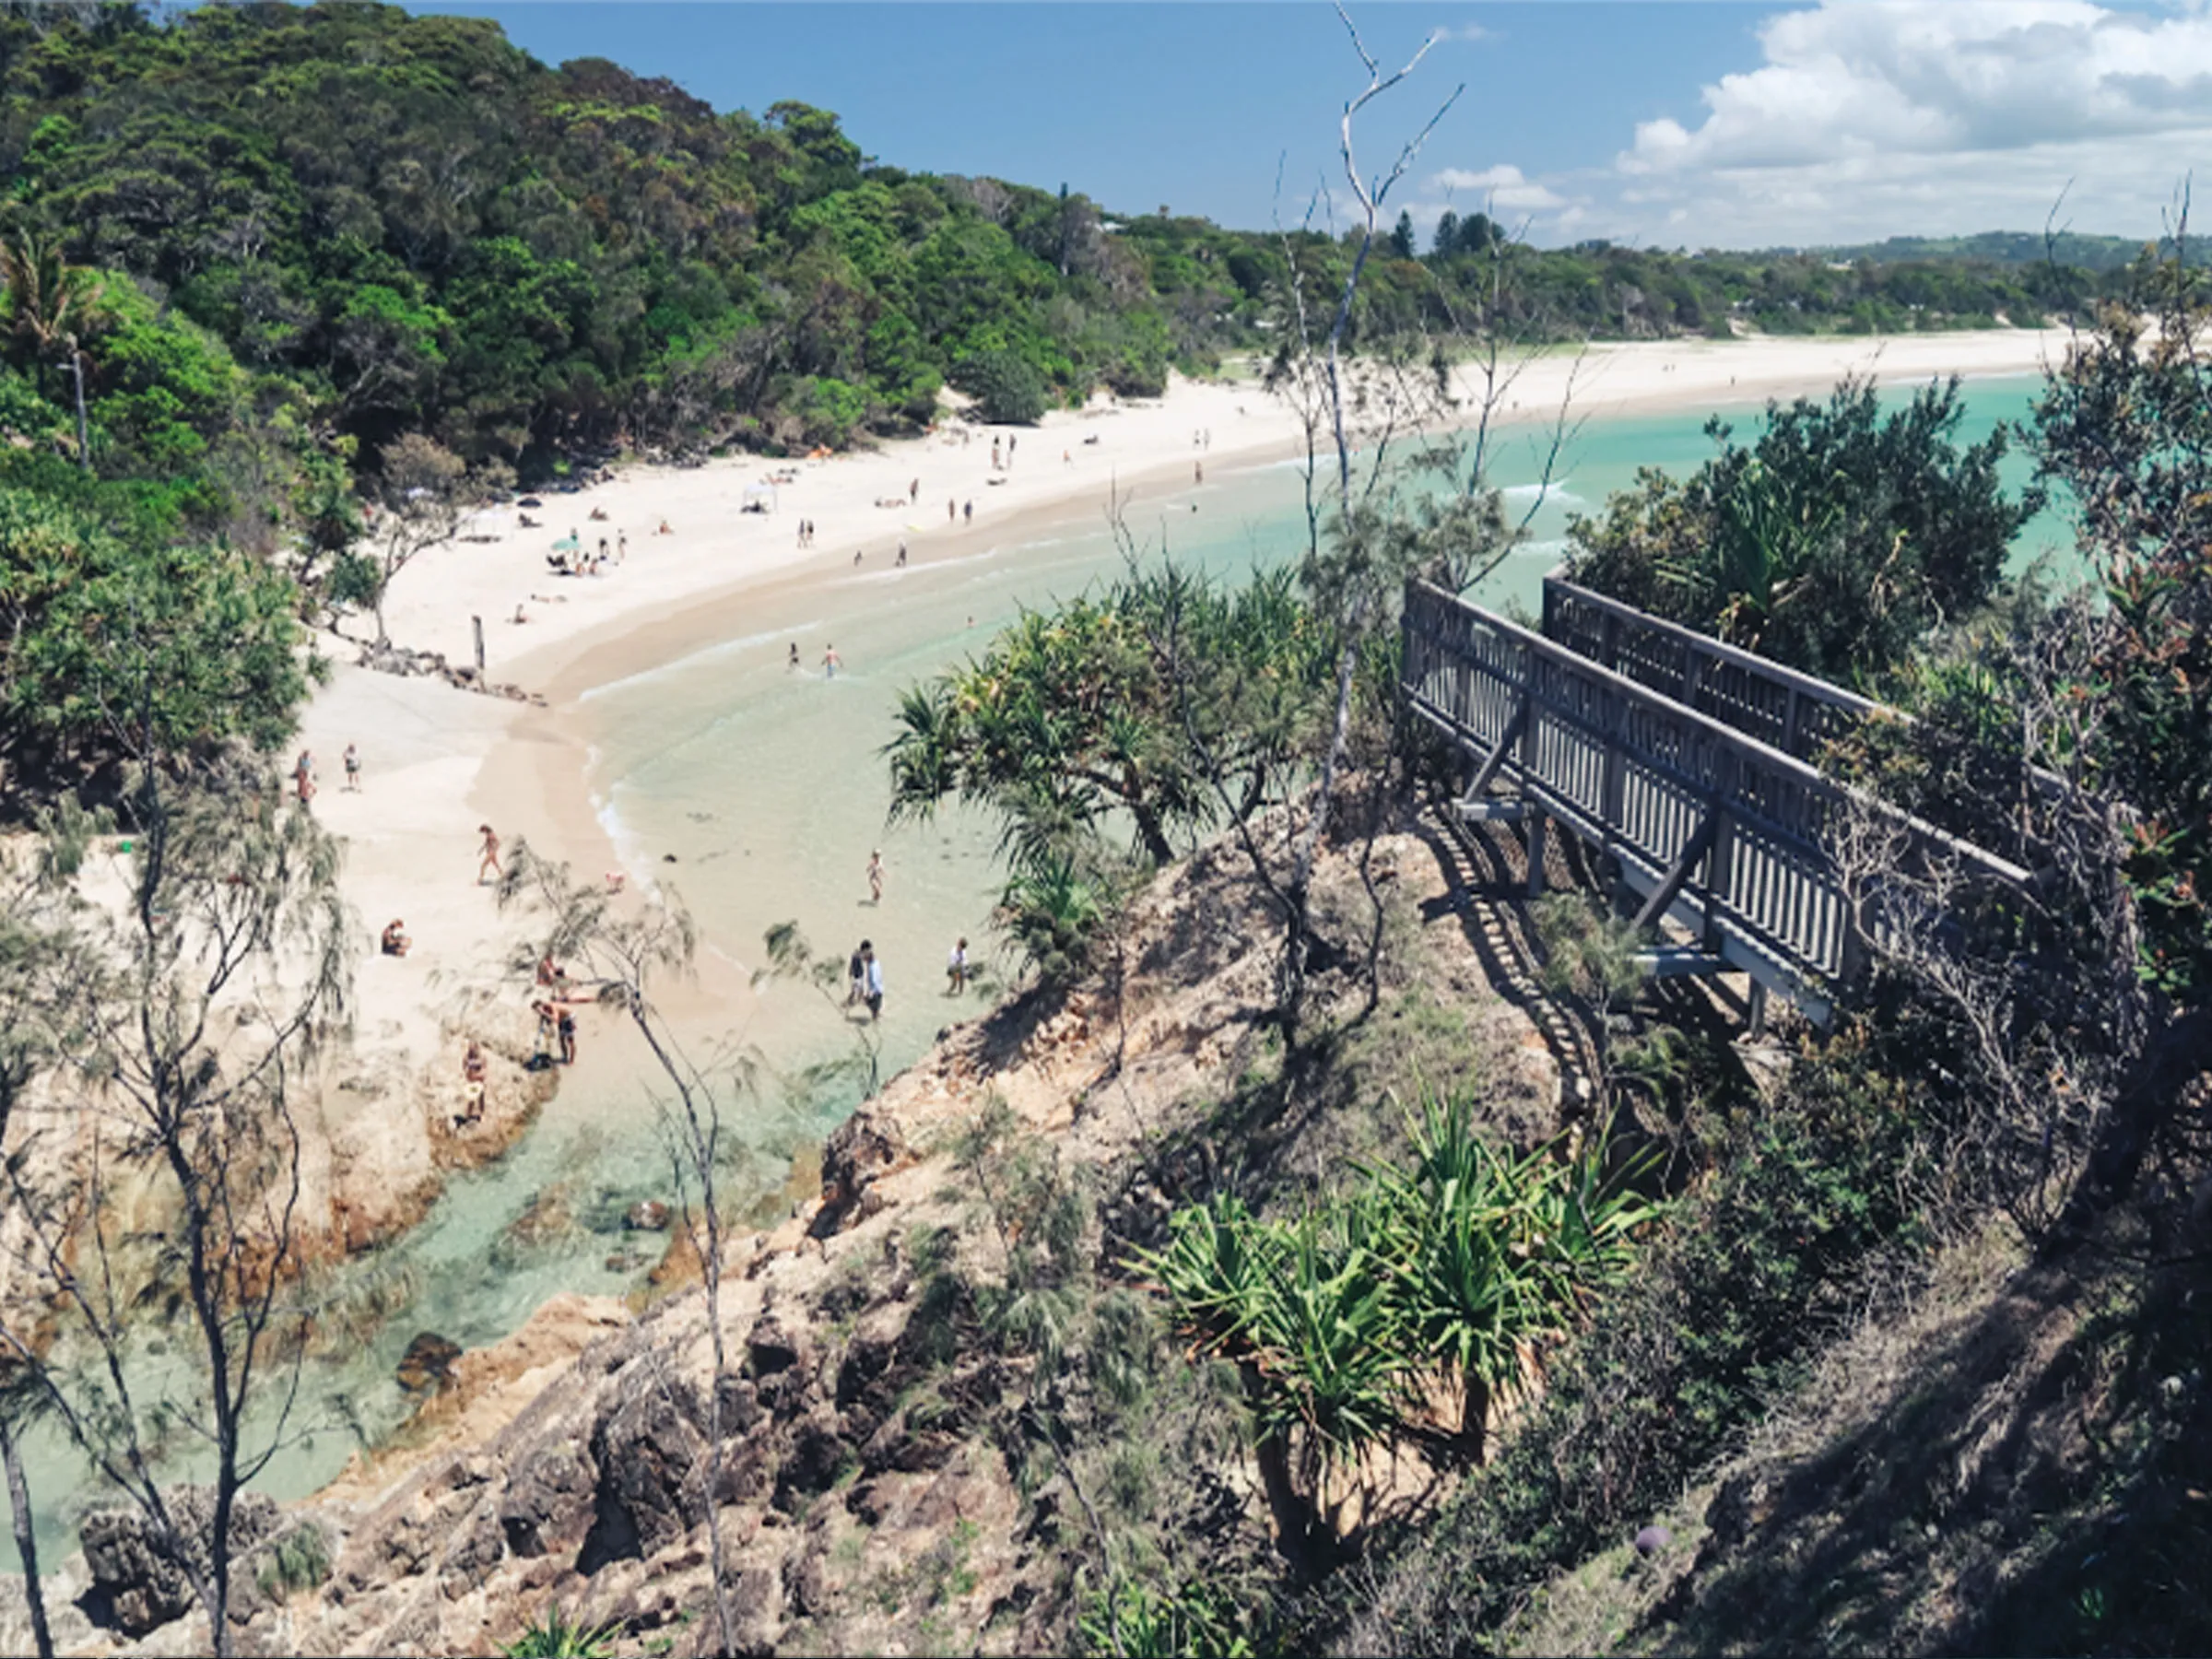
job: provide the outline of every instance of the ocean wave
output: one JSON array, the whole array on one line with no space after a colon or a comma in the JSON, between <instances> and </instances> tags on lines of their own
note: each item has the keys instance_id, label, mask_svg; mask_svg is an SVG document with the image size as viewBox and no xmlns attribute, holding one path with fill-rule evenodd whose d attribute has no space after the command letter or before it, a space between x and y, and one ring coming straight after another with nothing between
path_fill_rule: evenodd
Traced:
<instances>
[{"instance_id":1,"label":"ocean wave","mask_svg":"<svg viewBox=\"0 0 2212 1659\"><path fill-rule=\"evenodd\" d=\"M585 703L600 697L663 680L700 665L741 654L766 645L774 644L823 626L819 619L812 619L783 629L743 636L696 651L686 655L586 689L577 700Z\"/></svg>"},{"instance_id":2,"label":"ocean wave","mask_svg":"<svg viewBox=\"0 0 2212 1659\"><path fill-rule=\"evenodd\" d=\"M1559 478L1548 483L1528 483L1505 487L1500 492L1502 499L1509 502L1524 505L1542 499L1547 503L1555 502L1576 506L1587 505L1586 500L1570 489L1571 478Z\"/></svg>"},{"instance_id":3,"label":"ocean wave","mask_svg":"<svg viewBox=\"0 0 2212 1659\"><path fill-rule=\"evenodd\" d=\"M595 818L614 846L618 865L641 890L653 895L659 892L653 861L641 837L620 812L618 799L622 790L618 783L604 796L594 791L592 797Z\"/></svg>"}]
</instances>

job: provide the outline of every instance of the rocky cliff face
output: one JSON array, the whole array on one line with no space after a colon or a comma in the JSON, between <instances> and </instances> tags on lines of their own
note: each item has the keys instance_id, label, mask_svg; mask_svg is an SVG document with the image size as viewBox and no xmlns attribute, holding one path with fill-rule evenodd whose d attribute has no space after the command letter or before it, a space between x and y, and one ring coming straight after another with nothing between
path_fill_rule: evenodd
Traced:
<instances>
[{"instance_id":1,"label":"rocky cliff face","mask_svg":"<svg viewBox=\"0 0 2212 1659\"><path fill-rule=\"evenodd\" d=\"M1139 907L1112 964L1065 994L1028 996L952 1033L833 1135L824 1153L821 1194L774 1232L737 1240L727 1254L721 1310L731 1363L716 1383L703 1293L675 1294L635 1319L613 1303L562 1297L497 1348L465 1354L409 1435L292 1513L332 1541L328 1581L287 1600L255 1589L239 1612L241 1647L259 1653L490 1653L550 1607L681 1654L719 1649L708 1515L720 1522L724 1601L739 1652L1040 1651L1068 1644L1077 1541L1096 1536L1111 1470L1082 1476L1058 1425L1084 1422L1100 1368L1066 1350L1040 1365L1041 1344L978 1339L980 1300L946 1287L989 1284L1023 1241L986 1218L957 1153L961 1131L989 1106L1092 1185L1100 1218L1083 1248L1106 1265L1170 1209L1177 1168L1218 1156L1208 1113L1254 1063L1253 1013L1265 1005L1274 946L1262 900L1224 852L1166 874ZM1492 1000L1438 851L1414 836L1382 841L1376 859L1395 930L1394 984L1408 1002L1465 1002L1452 1052L1483 1057L1488 1084L1506 1117L1550 1122L1559 1096L1552 1059L1517 1014ZM1265 1512L1232 1435L1197 1460L1153 1477L1190 1535L1265 1547ZM1341 1152L1346 1122L1283 1130L1270 1149L1289 1182ZM1364 903L1347 861L1326 865L1322 888L1350 924ZM206 1636L189 1614L158 1629L135 1652L189 1652ZM710 1453L708 1400L718 1387L723 1431L720 1462Z\"/></svg>"}]
</instances>

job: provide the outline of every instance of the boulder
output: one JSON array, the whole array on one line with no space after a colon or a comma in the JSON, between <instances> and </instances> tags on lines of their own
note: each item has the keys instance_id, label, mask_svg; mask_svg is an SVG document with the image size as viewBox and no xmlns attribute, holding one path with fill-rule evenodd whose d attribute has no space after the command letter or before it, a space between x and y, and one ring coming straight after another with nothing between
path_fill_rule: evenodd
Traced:
<instances>
[{"instance_id":1,"label":"boulder","mask_svg":"<svg viewBox=\"0 0 2212 1659\"><path fill-rule=\"evenodd\" d=\"M78 1534L91 1583L81 1605L94 1623L133 1637L142 1636L183 1615L194 1602L184 1562L203 1576L210 1571L209 1548L214 1530L215 1491L210 1488L186 1486L166 1490L163 1499L179 1536L173 1541L158 1538L142 1513L135 1509L101 1511L86 1517ZM235 1498L229 1528L233 1594L253 1577L238 1566L246 1552L276 1533L283 1518L276 1501L261 1494L247 1492Z\"/></svg>"},{"instance_id":2,"label":"boulder","mask_svg":"<svg viewBox=\"0 0 2212 1659\"><path fill-rule=\"evenodd\" d=\"M822 1152L822 1204L808 1228L813 1238L829 1238L851 1221L871 1214L867 1190L877 1178L906 1162L911 1153L896 1124L888 1117L878 1117L864 1110L842 1123L830 1135Z\"/></svg>"},{"instance_id":3,"label":"boulder","mask_svg":"<svg viewBox=\"0 0 2212 1659\"><path fill-rule=\"evenodd\" d=\"M653 1554L681 1539L705 1514L706 1443L700 1400L691 1386L668 1373L655 1357L629 1368L617 1380L614 1404L594 1430L590 1451L599 1471L594 1527L585 1542L582 1559L590 1563Z\"/></svg>"},{"instance_id":4,"label":"boulder","mask_svg":"<svg viewBox=\"0 0 2212 1659\"><path fill-rule=\"evenodd\" d=\"M528 1456L510 1477L498 1504L498 1517L508 1547L517 1558L539 1557L571 1547L584 1537L593 1518L598 1469L580 1450L562 1438L545 1445Z\"/></svg>"},{"instance_id":5,"label":"boulder","mask_svg":"<svg viewBox=\"0 0 2212 1659\"><path fill-rule=\"evenodd\" d=\"M397 1369L395 1377L403 1388L413 1394L442 1392L453 1384L452 1368L462 1353L461 1347L431 1332L421 1332L413 1338Z\"/></svg>"}]
</instances>

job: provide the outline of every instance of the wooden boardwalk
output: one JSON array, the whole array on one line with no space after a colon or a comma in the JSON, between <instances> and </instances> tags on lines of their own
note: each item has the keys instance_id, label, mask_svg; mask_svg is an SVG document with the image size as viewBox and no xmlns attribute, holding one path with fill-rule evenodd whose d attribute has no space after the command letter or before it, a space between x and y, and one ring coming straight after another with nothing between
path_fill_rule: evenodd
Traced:
<instances>
[{"instance_id":1,"label":"wooden boardwalk","mask_svg":"<svg viewBox=\"0 0 2212 1659\"><path fill-rule=\"evenodd\" d=\"M1427 583L1409 583L1405 603L1403 688L1412 708L1459 747L1471 770L1463 815L1524 822L1537 880L1547 824L1555 821L1616 861L1641 924L1673 924L1689 942L1654 947L1648 959L1657 972L1746 971L1759 989L1787 994L1816 1019L1826 1019L1834 986L1853 977L1865 957L1868 904L1854 906L1827 843L1827 830L1854 796L1811 764L1822 743L1880 705L1556 580L1546 587L1546 631L1539 634ZM1885 808L1900 830L1902 856L1962 861L2000 884L2024 885L2026 871Z\"/></svg>"}]
</instances>

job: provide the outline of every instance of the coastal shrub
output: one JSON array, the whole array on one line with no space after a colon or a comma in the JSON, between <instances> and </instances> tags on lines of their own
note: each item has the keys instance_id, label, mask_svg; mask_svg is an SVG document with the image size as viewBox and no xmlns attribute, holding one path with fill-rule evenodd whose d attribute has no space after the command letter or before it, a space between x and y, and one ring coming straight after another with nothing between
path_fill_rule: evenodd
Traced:
<instances>
[{"instance_id":1,"label":"coastal shrub","mask_svg":"<svg viewBox=\"0 0 2212 1659\"><path fill-rule=\"evenodd\" d=\"M1033 425L1041 418L1048 406L1048 388L1043 375L1032 363L1010 350L994 349L981 352L954 367L953 382L976 400L976 413L985 421L995 424Z\"/></svg>"},{"instance_id":2,"label":"coastal shrub","mask_svg":"<svg viewBox=\"0 0 2212 1659\"><path fill-rule=\"evenodd\" d=\"M1956 441L1964 411L1958 380L1921 388L1902 408L1883 412L1872 379L1847 377L1824 403L1769 404L1762 431L1748 446L1735 442L1731 426L1717 416L1706 426L1720 453L1683 481L1647 468L1596 517L1575 515L1569 522L1571 575L1591 588L1839 683L1877 686L1896 671L1932 628L1973 615L1996 593L2012 537L2043 503L2040 486L2009 496L1997 477L2009 442L2002 428L1973 446Z\"/></svg>"},{"instance_id":3,"label":"coastal shrub","mask_svg":"<svg viewBox=\"0 0 2212 1659\"><path fill-rule=\"evenodd\" d=\"M542 1620L533 1620L515 1641L503 1645L500 1651L506 1659L614 1659L618 1627L612 1624L592 1627L571 1622L558 1606L551 1607Z\"/></svg>"},{"instance_id":4,"label":"coastal shrub","mask_svg":"<svg viewBox=\"0 0 2212 1659\"><path fill-rule=\"evenodd\" d=\"M329 1578L332 1565L327 1539L319 1526L310 1522L295 1527L271 1543L256 1571L256 1583L263 1592L275 1599L316 1589Z\"/></svg>"},{"instance_id":5,"label":"coastal shrub","mask_svg":"<svg viewBox=\"0 0 2212 1659\"><path fill-rule=\"evenodd\" d=\"M1426 1411L1423 1382L1440 1375L1467 1387L1466 1433L1479 1434L1488 1399L1521 1390L1529 1352L1554 1328L1576 1322L1593 1293L1628 1266L1631 1238L1656 1212L1630 1187L1637 1169L1607 1174L1603 1143L1566 1159L1545 1147L1521 1156L1494 1150L1477 1138L1468 1100L1429 1101L1412 1130L1407 1167L1361 1169L1362 1182L1288 1220L1262 1221L1232 1194L1174 1214L1166 1247L1138 1254L1140 1267L1161 1288L1195 1354L1231 1359L1245 1369L1264 1449L1302 1430L1315 1459L1347 1456L1410 1425ZM1301 1472L1310 1488L1319 1463Z\"/></svg>"},{"instance_id":6,"label":"coastal shrub","mask_svg":"<svg viewBox=\"0 0 2212 1659\"><path fill-rule=\"evenodd\" d=\"M1823 1344L1861 1314L1869 1277L1892 1277L1924 1257L1944 1212L1937 1199L1945 1133L1904 1085L1880 1075L1856 1043L1841 1039L1825 1052L1800 1056L1779 1097L1747 1120L1712 1123L1712 1172L1678 1201L1632 1267L1593 1301L1571 1340L1547 1369L1545 1394L1506 1438L1495 1463L1459 1492L1421 1535L1387 1546L1363 1586L1339 1585L1320 1623L1338 1627L1324 1640L1365 1651L1463 1650L1512 1614L1543 1582L1624 1537L1666 1504L1798 1379Z\"/></svg>"},{"instance_id":7,"label":"coastal shrub","mask_svg":"<svg viewBox=\"0 0 2212 1659\"><path fill-rule=\"evenodd\" d=\"M1229 1592L1199 1580L1162 1589L1118 1573L1108 1585L1086 1594L1077 1624L1077 1650L1088 1659L1178 1659L1186 1655L1206 1655L1210 1659L1244 1659L1259 1651L1249 1631L1250 1613Z\"/></svg>"}]
</instances>

